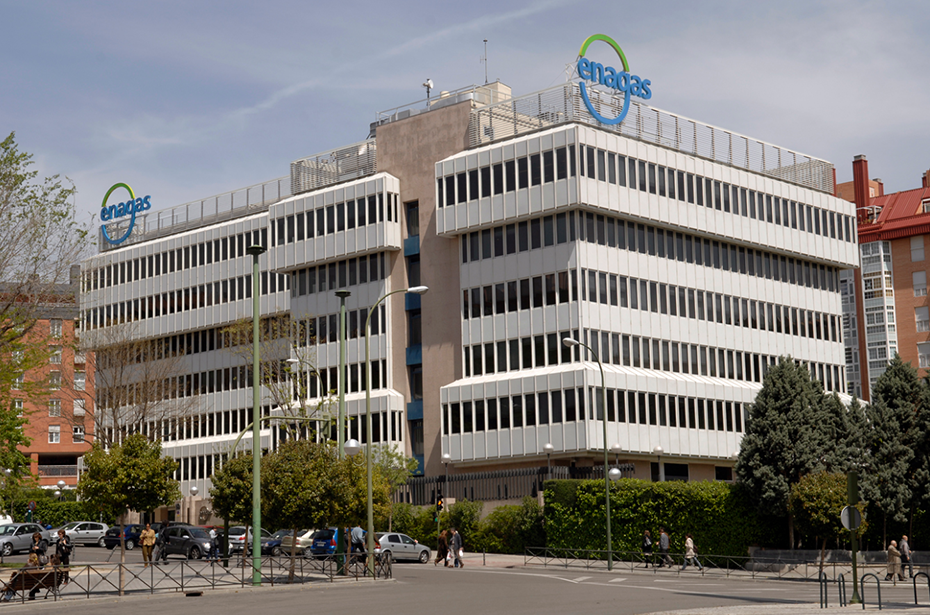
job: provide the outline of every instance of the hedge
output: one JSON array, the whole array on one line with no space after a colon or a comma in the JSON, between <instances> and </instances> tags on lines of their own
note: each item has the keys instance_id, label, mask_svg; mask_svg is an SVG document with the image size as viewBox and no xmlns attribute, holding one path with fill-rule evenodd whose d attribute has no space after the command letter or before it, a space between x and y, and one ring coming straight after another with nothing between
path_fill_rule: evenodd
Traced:
<instances>
[{"instance_id":1,"label":"hedge","mask_svg":"<svg viewBox=\"0 0 930 615\"><path fill-rule=\"evenodd\" d=\"M780 544L780 524L772 524L760 518L744 487L721 482L653 482L623 478L611 485L611 516L612 550L640 552L644 529L650 529L654 542L658 542L659 526L664 526L670 535L672 552L684 552L685 533L691 533L698 549L702 554L746 556L750 546ZM605 513L604 482L597 480L552 480L545 483L545 528L549 548L605 550Z\"/></svg>"}]
</instances>

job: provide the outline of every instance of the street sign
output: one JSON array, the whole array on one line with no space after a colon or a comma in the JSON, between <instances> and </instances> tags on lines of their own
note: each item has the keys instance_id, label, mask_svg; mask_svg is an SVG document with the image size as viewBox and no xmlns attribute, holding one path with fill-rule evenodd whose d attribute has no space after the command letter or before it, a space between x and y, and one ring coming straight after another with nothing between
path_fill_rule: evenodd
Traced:
<instances>
[{"instance_id":1,"label":"street sign","mask_svg":"<svg viewBox=\"0 0 930 615\"><path fill-rule=\"evenodd\" d=\"M28 511L32 512L36 510L37 506L35 501L33 500L28 503Z\"/></svg>"},{"instance_id":2,"label":"street sign","mask_svg":"<svg viewBox=\"0 0 930 615\"><path fill-rule=\"evenodd\" d=\"M857 508L850 506L845 506L841 513L841 521L844 527L848 530L855 530L860 527L862 520L861 513Z\"/></svg>"}]
</instances>

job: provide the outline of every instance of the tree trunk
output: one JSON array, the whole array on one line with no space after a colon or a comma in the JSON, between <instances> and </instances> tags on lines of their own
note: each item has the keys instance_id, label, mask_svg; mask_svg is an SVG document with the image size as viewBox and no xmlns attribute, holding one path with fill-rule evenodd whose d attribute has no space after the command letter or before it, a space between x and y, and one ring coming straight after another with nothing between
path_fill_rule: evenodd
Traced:
<instances>
[{"instance_id":1,"label":"tree trunk","mask_svg":"<svg viewBox=\"0 0 930 615\"><path fill-rule=\"evenodd\" d=\"M887 514L883 510L883 533L882 550L887 549L888 544L887 539Z\"/></svg>"},{"instance_id":2,"label":"tree trunk","mask_svg":"<svg viewBox=\"0 0 930 615\"><path fill-rule=\"evenodd\" d=\"M789 512L788 517L788 526L789 538L790 550L795 550L794 531L794 521L793 514Z\"/></svg>"},{"instance_id":3,"label":"tree trunk","mask_svg":"<svg viewBox=\"0 0 930 615\"><path fill-rule=\"evenodd\" d=\"M119 595L124 596L124 586L125 582L124 577L125 553L125 526L123 516L120 519L120 557L119 580Z\"/></svg>"},{"instance_id":4,"label":"tree trunk","mask_svg":"<svg viewBox=\"0 0 930 615\"><path fill-rule=\"evenodd\" d=\"M389 532L393 531L392 528L393 509L393 505L391 505L389 509Z\"/></svg>"},{"instance_id":5,"label":"tree trunk","mask_svg":"<svg viewBox=\"0 0 930 615\"><path fill-rule=\"evenodd\" d=\"M819 569L819 573L823 573L825 554L827 543L827 538L823 539L821 554Z\"/></svg>"}]
</instances>

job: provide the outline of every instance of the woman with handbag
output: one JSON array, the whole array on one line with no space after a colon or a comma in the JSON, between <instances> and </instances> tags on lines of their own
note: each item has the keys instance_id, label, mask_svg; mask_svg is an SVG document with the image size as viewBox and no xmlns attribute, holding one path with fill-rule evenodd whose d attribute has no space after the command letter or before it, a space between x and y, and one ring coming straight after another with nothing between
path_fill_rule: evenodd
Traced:
<instances>
[{"instance_id":1,"label":"woman with handbag","mask_svg":"<svg viewBox=\"0 0 930 615\"><path fill-rule=\"evenodd\" d=\"M63 529L58 529L58 541L55 547L55 554L58 556L59 564L62 568L62 586L66 585L69 581L69 571L70 560L73 550L72 542Z\"/></svg>"},{"instance_id":2,"label":"woman with handbag","mask_svg":"<svg viewBox=\"0 0 930 615\"><path fill-rule=\"evenodd\" d=\"M32 536L33 541L30 545L29 552L30 555L35 554L39 567L45 566L48 562L48 559L46 554L48 545L41 533L35 532Z\"/></svg>"},{"instance_id":3,"label":"woman with handbag","mask_svg":"<svg viewBox=\"0 0 930 615\"><path fill-rule=\"evenodd\" d=\"M681 570L684 570L691 562L700 570L704 569L697 557L697 553L691 534L690 534L686 534L685 549L685 559Z\"/></svg>"}]
</instances>

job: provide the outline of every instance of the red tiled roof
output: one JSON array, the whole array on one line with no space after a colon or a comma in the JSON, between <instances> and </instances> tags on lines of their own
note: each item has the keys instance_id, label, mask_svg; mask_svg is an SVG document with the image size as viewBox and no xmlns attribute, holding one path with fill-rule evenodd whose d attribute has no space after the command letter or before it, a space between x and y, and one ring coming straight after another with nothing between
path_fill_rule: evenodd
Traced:
<instances>
[{"instance_id":1,"label":"red tiled roof","mask_svg":"<svg viewBox=\"0 0 930 615\"><path fill-rule=\"evenodd\" d=\"M920 188L894 193L872 198L870 202L870 206L882 208L876 222L871 224L859 224L859 243L881 240L887 240L925 234L930 234L930 213L922 213L921 203L925 199L930 199L930 188Z\"/></svg>"}]
</instances>

